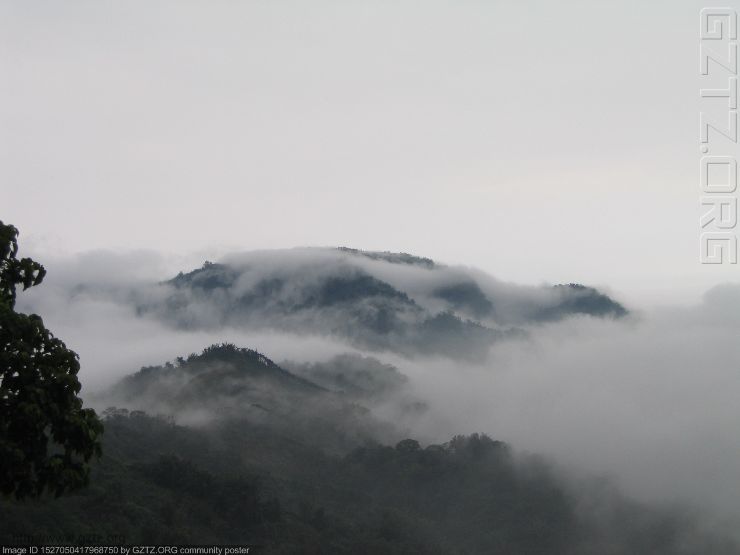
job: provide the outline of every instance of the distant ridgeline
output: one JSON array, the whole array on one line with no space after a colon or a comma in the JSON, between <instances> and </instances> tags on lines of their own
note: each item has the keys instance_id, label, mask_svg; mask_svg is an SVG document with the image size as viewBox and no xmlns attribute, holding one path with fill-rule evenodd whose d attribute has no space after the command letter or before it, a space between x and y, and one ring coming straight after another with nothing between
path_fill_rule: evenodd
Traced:
<instances>
[{"instance_id":1,"label":"distant ridgeline","mask_svg":"<svg viewBox=\"0 0 740 555\"><path fill-rule=\"evenodd\" d=\"M475 359L483 357L492 343L503 338L522 335L532 326L577 315L605 318L620 318L628 314L624 307L596 289L577 284L530 287L501 282L484 273L466 268L440 265L429 259L403 253L367 252L343 247L338 249L314 248L256 252L230 257L220 263L207 262L200 268L177 276L160 284L163 295L136 301L139 312L153 314L174 326L192 329L215 329L222 326L290 331L296 333L329 335L364 349L393 351L408 356L423 354Z\"/></svg>"}]
</instances>

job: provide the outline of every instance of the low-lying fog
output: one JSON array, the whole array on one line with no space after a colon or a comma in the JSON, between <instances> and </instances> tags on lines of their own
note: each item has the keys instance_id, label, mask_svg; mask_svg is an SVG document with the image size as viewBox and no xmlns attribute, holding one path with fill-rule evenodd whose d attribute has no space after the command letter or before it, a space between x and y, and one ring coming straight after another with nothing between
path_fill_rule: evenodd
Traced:
<instances>
[{"instance_id":1,"label":"low-lying fog","mask_svg":"<svg viewBox=\"0 0 740 555\"><path fill-rule=\"evenodd\" d=\"M634 306L628 318L610 320L578 315L561 321L529 326L527 336L495 342L484 362L466 362L440 357L416 356L412 358L388 352L372 352L372 356L394 365L408 377L411 391L430 405L425 417L412 421L410 433L424 442L447 441L453 434L479 431L510 443L514 448L550 456L565 469L610 477L628 495L647 501L686 501L716 519L740 520L740 340L740 284L724 284L709 290L699 306L646 311ZM113 254L97 253L64 260L42 260L50 273L42 286L19 295L18 310L39 313L53 332L81 355L83 394L99 390L146 365L159 364L224 341L258 350L277 362L286 360L314 362L357 349L335 339L304 334L232 329L179 330L149 316L140 316L114 292L121 287L145 287L197 266L190 261L169 260L152 253ZM97 284L96 291L80 288L79 284Z\"/></svg>"}]
</instances>

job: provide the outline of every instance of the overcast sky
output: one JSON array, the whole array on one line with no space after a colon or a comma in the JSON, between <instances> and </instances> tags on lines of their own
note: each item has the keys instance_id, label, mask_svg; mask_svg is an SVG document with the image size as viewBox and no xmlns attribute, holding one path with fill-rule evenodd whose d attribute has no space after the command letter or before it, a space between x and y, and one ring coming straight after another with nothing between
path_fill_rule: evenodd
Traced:
<instances>
[{"instance_id":1,"label":"overcast sky","mask_svg":"<svg viewBox=\"0 0 740 555\"><path fill-rule=\"evenodd\" d=\"M738 267L698 264L698 15L702 2L669 0L648 2L370 1L51 2L3 1L0 5L0 218L20 227L26 248L39 257L105 248L120 250L147 248L169 253L222 253L232 250L327 245L410 252L448 262L477 266L501 278L529 283L578 281L610 288L620 298L639 303L693 302L713 284L738 280Z\"/></svg>"}]
</instances>

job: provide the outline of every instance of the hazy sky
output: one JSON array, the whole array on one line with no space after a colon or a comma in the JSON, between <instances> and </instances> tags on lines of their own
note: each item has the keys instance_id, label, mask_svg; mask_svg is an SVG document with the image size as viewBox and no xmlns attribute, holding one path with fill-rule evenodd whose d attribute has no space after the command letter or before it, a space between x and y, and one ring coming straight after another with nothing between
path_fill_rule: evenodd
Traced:
<instances>
[{"instance_id":1,"label":"hazy sky","mask_svg":"<svg viewBox=\"0 0 740 555\"><path fill-rule=\"evenodd\" d=\"M636 302L694 302L711 284L738 279L738 267L701 266L698 261L698 14L703 2L667 0L646 2L370 1L50 2L0 1L0 218L21 228L24 246L38 256L105 248L214 253L245 249L329 245L410 252L450 262L478 266L501 278L532 283L574 281L609 286L618 297Z\"/></svg>"}]
</instances>

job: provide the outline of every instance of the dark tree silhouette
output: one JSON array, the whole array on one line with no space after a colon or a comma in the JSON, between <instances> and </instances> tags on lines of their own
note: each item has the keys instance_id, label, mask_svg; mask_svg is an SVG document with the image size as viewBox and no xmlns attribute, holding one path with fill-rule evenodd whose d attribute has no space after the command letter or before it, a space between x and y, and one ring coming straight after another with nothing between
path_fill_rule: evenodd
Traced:
<instances>
[{"instance_id":1,"label":"dark tree silhouette","mask_svg":"<svg viewBox=\"0 0 740 555\"><path fill-rule=\"evenodd\" d=\"M38 315L15 312L16 290L20 284L24 290L41 283L45 275L43 266L29 258L18 259L17 229L0 221L0 492L17 498L41 496L46 490L57 495L84 486L89 480L89 461L95 455L100 456L100 436L104 428L93 409L82 409L82 402L78 395L81 387L77 377L79 366L77 354L70 350L46 328Z\"/></svg>"}]
</instances>

